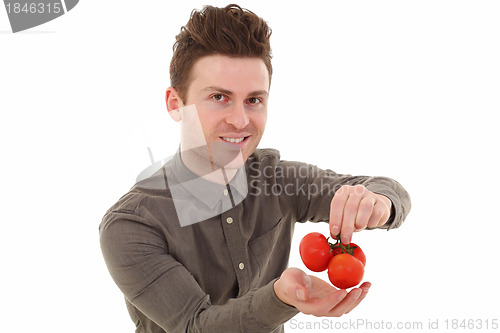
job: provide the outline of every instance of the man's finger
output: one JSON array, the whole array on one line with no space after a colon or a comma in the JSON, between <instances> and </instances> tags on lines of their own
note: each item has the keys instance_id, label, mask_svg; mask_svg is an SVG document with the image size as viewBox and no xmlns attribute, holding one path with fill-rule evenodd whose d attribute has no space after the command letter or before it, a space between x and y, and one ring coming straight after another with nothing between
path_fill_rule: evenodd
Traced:
<instances>
[{"instance_id":1,"label":"man's finger","mask_svg":"<svg viewBox=\"0 0 500 333\"><path fill-rule=\"evenodd\" d=\"M368 225L370 217L371 217L376 200L373 196L366 196L361 199L361 200L355 222L355 230L359 231L365 229Z\"/></svg>"},{"instance_id":2,"label":"man's finger","mask_svg":"<svg viewBox=\"0 0 500 333\"><path fill-rule=\"evenodd\" d=\"M343 244L349 244L351 240L355 227L355 222L362 196L356 193L351 193L345 205L344 210L341 229L341 240Z\"/></svg>"},{"instance_id":3,"label":"man's finger","mask_svg":"<svg viewBox=\"0 0 500 333\"><path fill-rule=\"evenodd\" d=\"M330 209L330 221L329 223L331 236L334 237L338 235L341 231L344 209L347 200L349 196L348 186L343 186L337 190L331 202Z\"/></svg>"},{"instance_id":4,"label":"man's finger","mask_svg":"<svg viewBox=\"0 0 500 333\"><path fill-rule=\"evenodd\" d=\"M343 300L330 310L326 316L333 317L339 317L346 313L347 310L351 309L356 301L362 293L358 288L357 288L350 291Z\"/></svg>"},{"instance_id":5,"label":"man's finger","mask_svg":"<svg viewBox=\"0 0 500 333\"><path fill-rule=\"evenodd\" d=\"M380 225L386 222L389 216L386 212L386 208L384 204L382 203L376 203L373 208L373 209L372 213L368 222L368 226L371 227L375 227Z\"/></svg>"},{"instance_id":6,"label":"man's finger","mask_svg":"<svg viewBox=\"0 0 500 333\"><path fill-rule=\"evenodd\" d=\"M357 185L349 187L349 196L345 205L344 210L342 222L341 233L342 237L341 240L343 244L348 244L351 242L352 234L355 229L355 223L359 209L361 201L364 197L367 192L366 188L362 185Z\"/></svg>"},{"instance_id":7,"label":"man's finger","mask_svg":"<svg viewBox=\"0 0 500 333\"><path fill-rule=\"evenodd\" d=\"M351 290L343 300L334 308L329 312L328 316L339 317L346 313L351 311L365 298L369 288L372 285L368 282L364 282L359 288L355 288Z\"/></svg>"},{"instance_id":8,"label":"man's finger","mask_svg":"<svg viewBox=\"0 0 500 333\"><path fill-rule=\"evenodd\" d=\"M306 301L300 302L296 305L296 308L303 313L307 314L311 314L317 316L328 316L332 308L334 308L344 300L347 294L344 290L337 290L318 298L310 298Z\"/></svg>"},{"instance_id":9,"label":"man's finger","mask_svg":"<svg viewBox=\"0 0 500 333\"><path fill-rule=\"evenodd\" d=\"M362 291L361 295L345 313L346 314L350 312L356 307L358 306L361 301L365 298L368 292L371 285L370 283L366 282L359 287Z\"/></svg>"}]
</instances>

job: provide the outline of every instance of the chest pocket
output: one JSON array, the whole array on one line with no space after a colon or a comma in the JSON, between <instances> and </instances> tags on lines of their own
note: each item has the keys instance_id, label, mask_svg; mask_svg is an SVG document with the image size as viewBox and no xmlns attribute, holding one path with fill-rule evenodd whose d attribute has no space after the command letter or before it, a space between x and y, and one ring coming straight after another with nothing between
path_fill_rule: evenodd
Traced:
<instances>
[{"instance_id":1,"label":"chest pocket","mask_svg":"<svg viewBox=\"0 0 500 333\"><path fill-rule=\"evenodd\" d=\"M250 241L249 246L250 250L254 257L256 266L258 270L257 276L267 282L273 278L278 277L287 265L290 251L292 231L281 218L273 228L262 235Z\"/></svg>"}]
</instances>

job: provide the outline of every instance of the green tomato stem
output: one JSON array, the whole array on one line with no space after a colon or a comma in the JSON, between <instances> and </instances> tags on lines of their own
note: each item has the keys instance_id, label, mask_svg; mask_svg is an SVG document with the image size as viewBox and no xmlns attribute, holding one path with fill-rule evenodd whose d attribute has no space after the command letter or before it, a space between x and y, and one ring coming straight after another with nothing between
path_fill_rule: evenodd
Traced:
<instances>
[{"instance_id":1,"label":"green tomato stem","mask_svg":"<svg viewBox=\"0 0 500 333\"><path fill-rule=\"evenodd\" d=\"M351 246L350 244L344 245L343 245L341 241L341 237L340 233L336 236L336 240L335 244L330 243L328 240L330 237L327 238L327 241L330 247L330 252L337 248L340 249L342 253L347 253L351 255L354 255L354 249L358 246Z\"/></svg>"}]
</instances>

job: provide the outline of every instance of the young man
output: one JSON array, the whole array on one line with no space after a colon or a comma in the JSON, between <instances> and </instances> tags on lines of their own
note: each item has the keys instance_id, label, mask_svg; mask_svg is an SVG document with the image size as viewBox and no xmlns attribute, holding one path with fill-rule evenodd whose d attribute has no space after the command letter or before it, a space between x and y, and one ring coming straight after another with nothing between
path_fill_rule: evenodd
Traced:
<instances>
[{"instance_id":1,"label":"young man","mask_svg":"<svg viewBox=\"0 0 500 333\"><path fill-rule=\"evenodd\" d=\"M166 93L167 108L171 117L181 125L181 142L179 152L150 177L144 177L106 213L100 226L101 246L106 263L114 280L124 294L129 312L137 327L136 332L283 332L283 324L299 312L320 316L340 316L354 309L367 294L371 284L367 282L349 291L336 289L329 283L309 275L296 268L287 268L294 223L328 221L331 235L341 234L343 243L349 243L353 232L371 228L394 228L400 226L410 209L409 195L398 183L388 178L340 175L305 163L282 161L275 149L256 149L264 131L267 117L267 103L272 72L269 38L270 30L264 21L252 13L234 5L223 8L206 7L201 11L193 12L189 21L177 37L171 64L171 86Z\"/></svg>"}]
</instances>

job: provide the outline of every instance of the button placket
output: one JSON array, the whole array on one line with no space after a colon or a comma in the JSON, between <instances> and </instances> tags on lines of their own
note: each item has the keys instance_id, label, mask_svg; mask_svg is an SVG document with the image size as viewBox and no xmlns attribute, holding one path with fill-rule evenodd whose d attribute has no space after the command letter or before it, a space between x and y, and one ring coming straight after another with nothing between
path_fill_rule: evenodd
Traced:
<instances>
[{"instance_id":1,"label":"button placket","mask_svg":"<svg viewBox=\"0 0 500 333\"><path fill-rule=\"evenodd\" d=\"M239 229L237 208L233 208L222 214L221 221L223 224L223 231L236 275L239 287L239 296L245 293L249 290L251 277L249 275L247 251L245 247L245 242L241 235L241 231Z\"/></svg>"}]
</instances>

